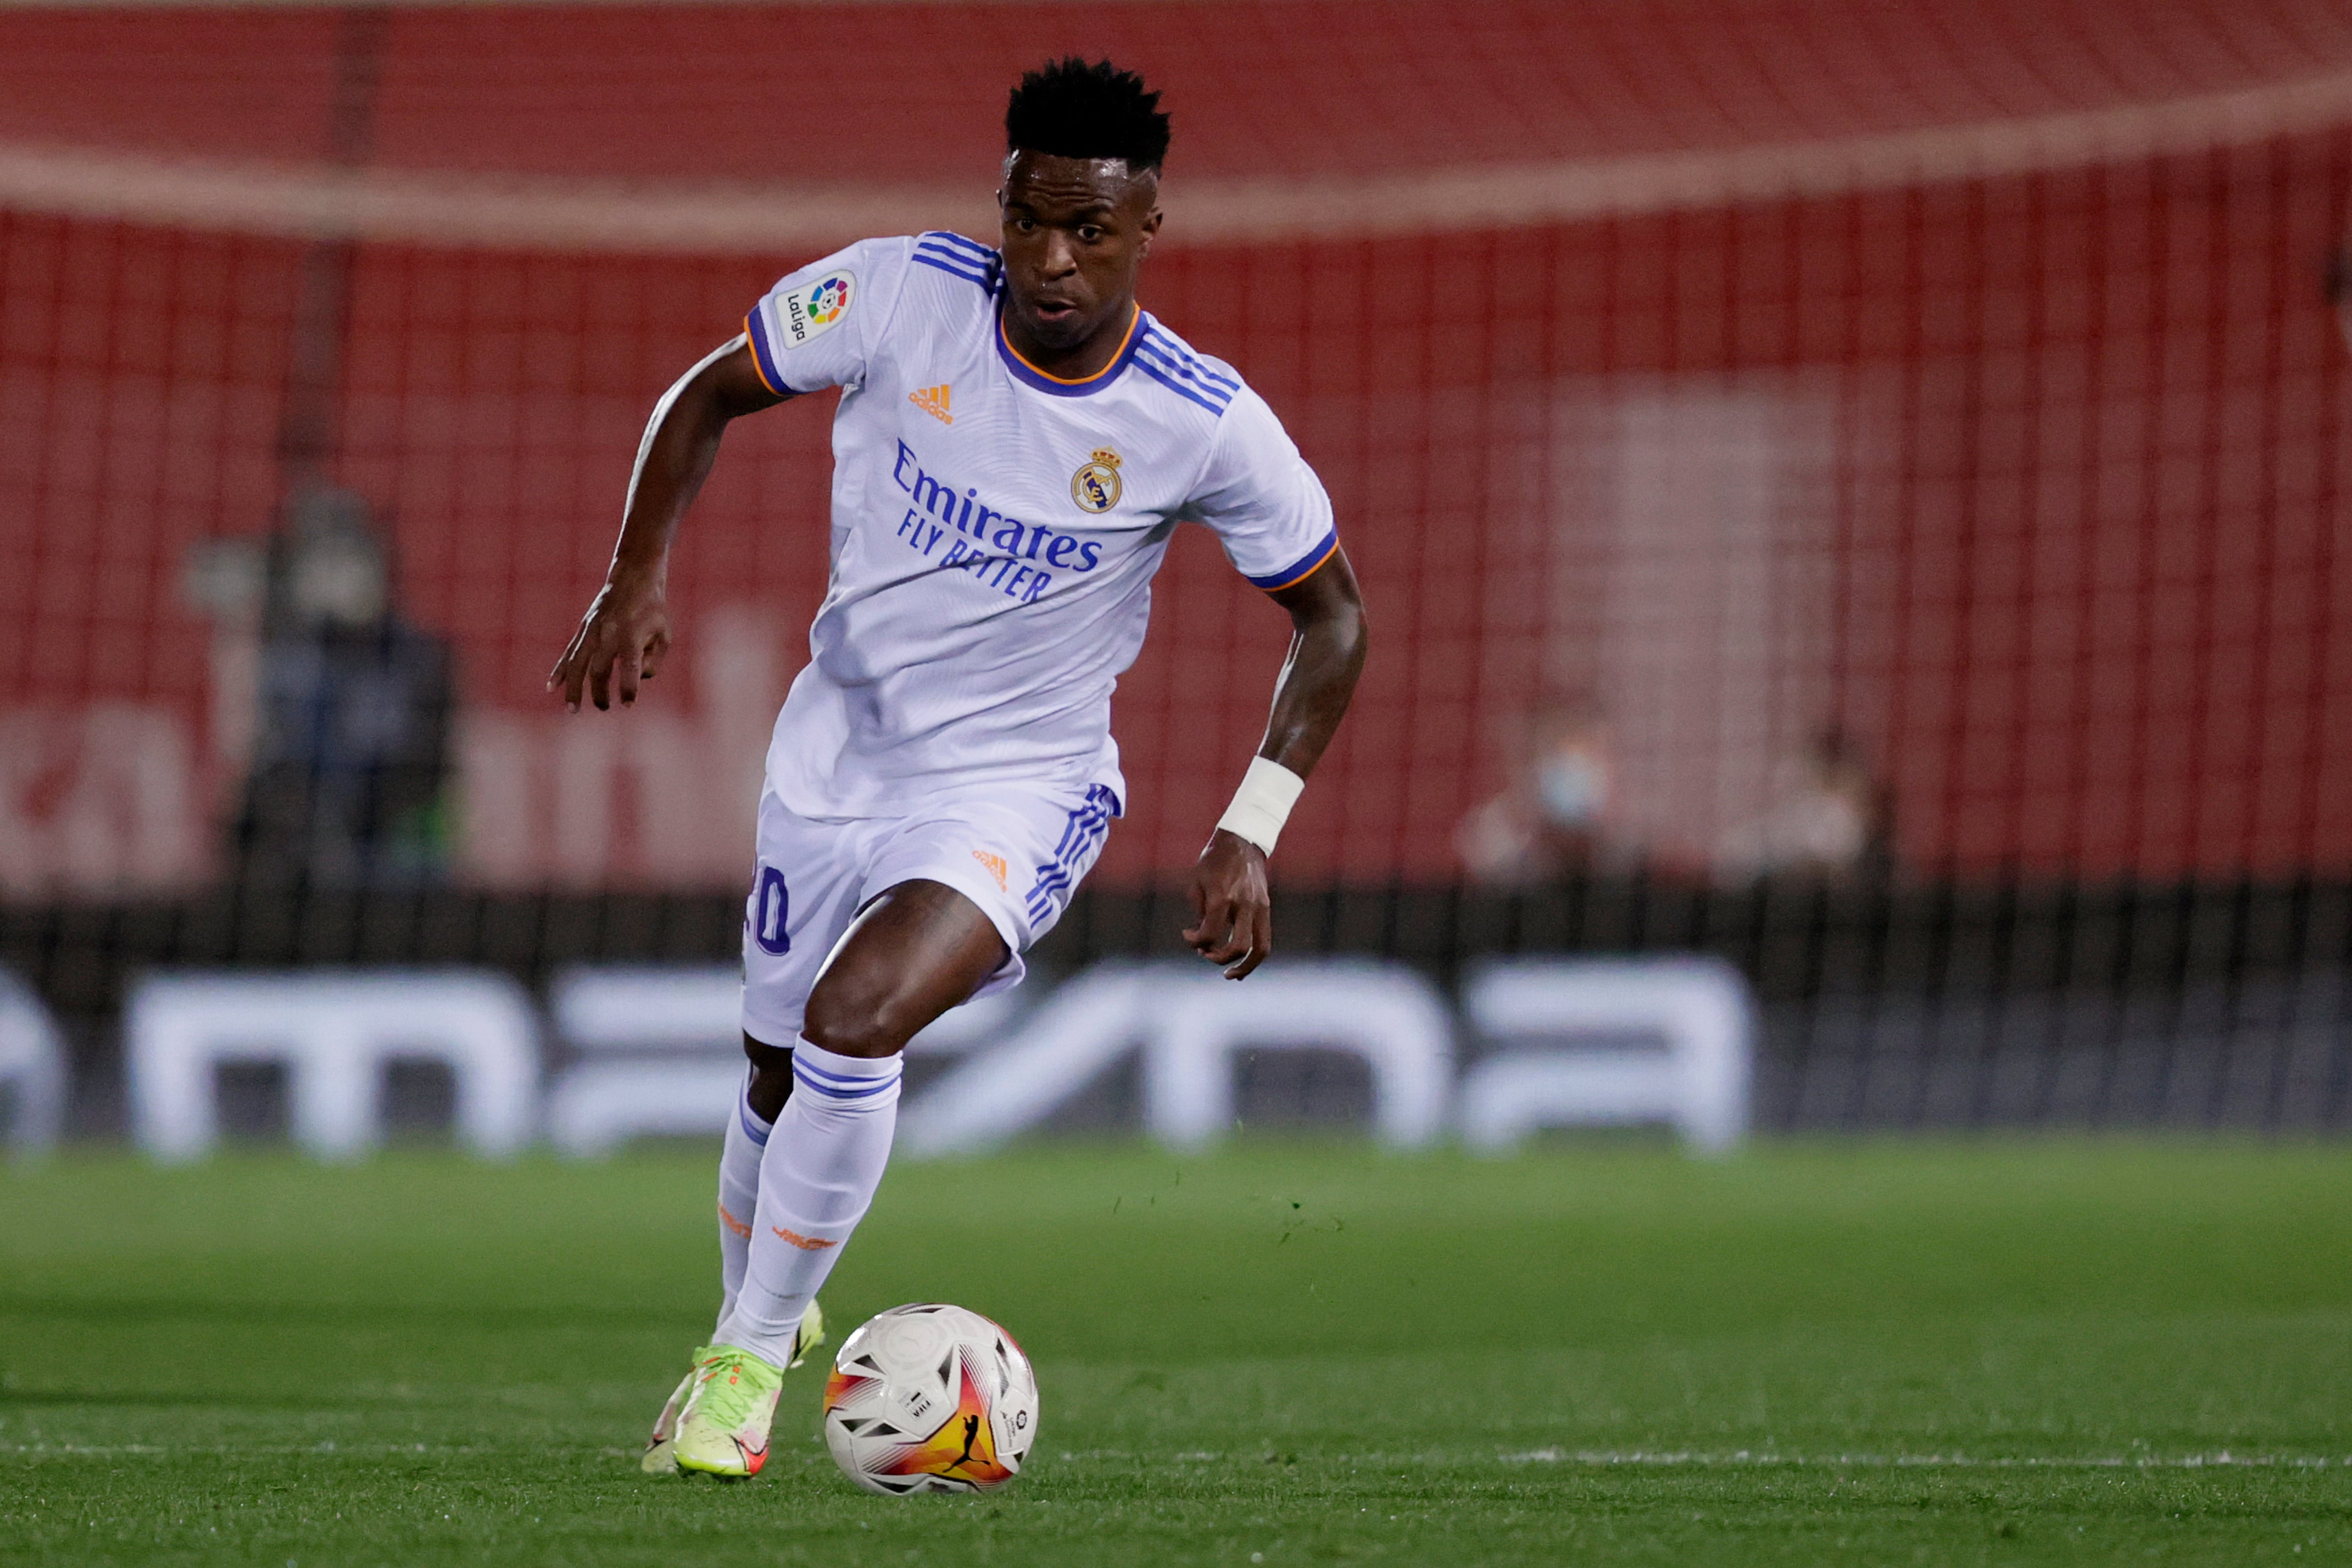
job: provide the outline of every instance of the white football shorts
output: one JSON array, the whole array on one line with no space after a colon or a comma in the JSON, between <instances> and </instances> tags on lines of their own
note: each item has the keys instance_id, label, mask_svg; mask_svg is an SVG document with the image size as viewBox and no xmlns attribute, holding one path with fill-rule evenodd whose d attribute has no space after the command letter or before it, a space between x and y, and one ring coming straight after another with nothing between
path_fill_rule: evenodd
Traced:
<instances>
[{"instance_id":1,"label":"white football shorts","mask_svg":"<svg viewBox=\"0 0 2352 1568\"><path fill-rule=\"evenodd\" d=\"M801 1032L806 998L859 910L891 886L918 878L941 883L966 895L988 916L1006 943L1009 956L974 996L992 994L1016 986L1026 971L1022 954L1055 924L1079 882L1098 858L1111 819L1122 813L1116 792L1100 783L1076 789L1042 785L1000 784L967 792L948 792L907 816L816 820L797 815L771 790L761 798L757 830L757 865L745 913L742 1030L756 1041L788 1048Z\"/></svg>"}]
</instances>

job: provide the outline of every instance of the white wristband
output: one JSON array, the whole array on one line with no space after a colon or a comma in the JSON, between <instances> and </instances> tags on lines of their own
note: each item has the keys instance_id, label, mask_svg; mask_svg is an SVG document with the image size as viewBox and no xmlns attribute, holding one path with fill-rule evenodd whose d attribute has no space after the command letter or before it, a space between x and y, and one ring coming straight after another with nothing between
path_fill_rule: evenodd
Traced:
<instances>
[{"instance_id":1,"label":"white wristband","mask_svg":"<svg viewBox=\"0 0 2352 1568\"><path fill-rule=\"evenodd\" d=\"M1253 758L1242 784L1217 826L1252 842L1270 856L1288 815L1303 789L1305 780L1287 768L1263 757Z\"/></svg>"}]
</instances>

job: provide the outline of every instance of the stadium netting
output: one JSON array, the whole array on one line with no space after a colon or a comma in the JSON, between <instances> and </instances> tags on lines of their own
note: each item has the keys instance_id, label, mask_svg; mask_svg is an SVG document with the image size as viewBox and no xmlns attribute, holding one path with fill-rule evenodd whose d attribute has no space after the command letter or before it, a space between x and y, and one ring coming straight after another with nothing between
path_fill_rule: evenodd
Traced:
<instances>
[{"instance_id":1,"label":"stadium netting","mask_svg":"<svg viewBox=\"0 0 2352 1568\"><path fill-rule=\"evenodd\" d=\"M1118 5L492 6L21 11L0 16L0 601L19 650L0 718L0 927L6 951L97 1041L123 974L147 962L443 956L543 968L570 956L729 952L762 740L824 581L825 410L740 422L678 548L679 654L637 713L566 720L540 685L601 576L646 410L782 271L864 233L950 225L986 237L1003 90L1021 68L1064 48L1109 53L1162 85L1176 121L1165 236L1144 302L1267 395L1329 487L1370 609L1376 650L1355 709L1283 841L1291 948L1397 952L1447 973L1488 950L1714 947L1746 966L1774 1013L1767 1120L2341 1119L2352 821L2352 647L2341 628L2352 16L2305 0L2026 4L1201 4ZM237 585L303 486L354 495L390 546L399 614L454 657L449 784L432 852L397 877L254 882L230 842L253 758L261 622ZM1285 627L1189 528L1158 583L1151 638L1115 709L1131 800L1062 943L1065 960L1166 946L1170 896L1257 740Z\"/></svg>"}]
</instances>

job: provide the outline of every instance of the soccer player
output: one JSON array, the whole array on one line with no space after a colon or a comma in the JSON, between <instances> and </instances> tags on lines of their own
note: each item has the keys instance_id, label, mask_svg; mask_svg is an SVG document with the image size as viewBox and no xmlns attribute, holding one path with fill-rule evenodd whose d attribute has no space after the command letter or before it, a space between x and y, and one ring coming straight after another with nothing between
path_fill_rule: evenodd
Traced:
<instances>
[{"instance_id":1,"label":"soccer player","mask_svg":"<svg viewBox=\"0 0 2352 1568\"><path fill-rule=\"evenodd\" d=\"M1238 981L1272 951L1266 864L1286 815L1348 706L1366 651L1363 609L1324 490L1267 405L1223 362L1197 353L1136 303L1137 277L1162 222L1156 201L1170 122L1138 76L1070 57L1024 77L1008 105L999 250L948 232L864 241L785 277L749 314L745 332L694 367L659 401L643 441L609 576L549 680L571 706L632 703L670 643L664 588L667 548L732 419L835 385L830 584L768 751L743 946L747 1088L726 1135L719 1186L723 1301L719 1325L658 1419L644 1466L743 1478L761 1468L782 1374L824 1337L814 1296L876 1193L893 1139L903 1045L947 1009L1019 982L1024 950L1055 925L1126 798L1108 721L1114 685L1142 643L1151 579L1180 521L1209 526L1237 570L1290 615L1295 631L1263 745L1192 872L1190 945Z\"/></svg>"}]
</instances>

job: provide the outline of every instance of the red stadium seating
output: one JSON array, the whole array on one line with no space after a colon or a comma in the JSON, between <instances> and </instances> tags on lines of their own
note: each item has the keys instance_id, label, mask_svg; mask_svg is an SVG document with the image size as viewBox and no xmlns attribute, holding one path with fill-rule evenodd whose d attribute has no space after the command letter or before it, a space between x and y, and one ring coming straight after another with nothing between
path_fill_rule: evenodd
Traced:
<instances>
[{"instance_id":1,"label":"red stadium seating","mask_svg":"<svg viewBox=\"0 0 2352 1568\"><path fill-rule=\"evenodd\" d=\"M824 413L793 409L740 424L680 548L681 670L626 719L559 720L540 683L601 574L645 411L782 269L817 250L761 247L799 195L852 191L923 224L954 202L983 218L1008 78L1054 50L1107 51L1162 82L1177 121L1169 235L1145 303L1266 393L1329 485L1371 608L1376 650L1359 706L1283 843L1286 875L1360 883L1452 879L1465 816L1507 785L1527 725L1549 702L1599 702L1618 735L1627 840L1656 863L1710 871L1812 734L1840 729L1885 779L1900 865L1961 877L2290 875L2352 867L2352 643L2342 635L2346 345L2327 294L2352 166L2352 14L2297 2L1643 5L1317 5L431 7L384 14L367 135L337 150L333 111L357 14L291 9L0 13L0 612L18 647L0 719L0 892L157 884L206 874L209 815L235 780L208 629L178 589L191 545L269 528L282 483L278 446L311 192L371 180L414 194L359 224L337 382L338 475L389 519L409 612L456 638L472 720L468 874L499 883L728 885L743 856L733 794L681 834L649 807L688 734L739 760L823 587ZM1152 640L1117 707L1133 800L1097 874L1110 885L1161 881L1192 856L1254 745L1282 645L1282 622L1190 530L1160 579ZM197 821L154 850L76 850L73 823L165 812ZM467 229L562 198L607 225L474 244ZM715 214L705 255L632 214L633 189ZM562 768L610 781L559 812Z\"/></svg>"}]
</instances>

